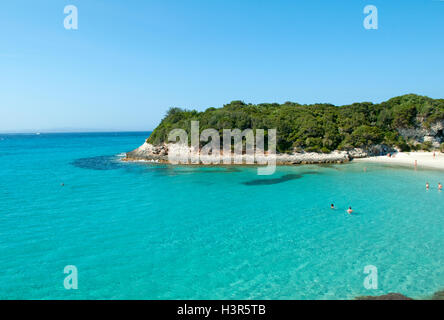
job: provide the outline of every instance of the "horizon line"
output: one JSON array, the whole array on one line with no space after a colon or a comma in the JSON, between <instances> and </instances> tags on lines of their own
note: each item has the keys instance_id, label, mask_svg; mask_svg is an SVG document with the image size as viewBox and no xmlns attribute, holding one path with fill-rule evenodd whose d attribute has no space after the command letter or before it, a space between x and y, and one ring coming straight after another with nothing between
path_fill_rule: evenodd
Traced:
<instances>
[{"instance_id":1,"label":"horizon line","mask_svg":"<svg viewBox=\"0 0 444 320\"><path fill-rule=\"evenodd\" d=\"M80 131L82 130L76 131L48 131L28 130L25 130L21 131L0 131L0 134L29 134L33 135L44 134L50 134L69 133L73 134L76 133L130 133L147 132L151 132L154 130L90 130Z\"/></svg>"}]
</instances>

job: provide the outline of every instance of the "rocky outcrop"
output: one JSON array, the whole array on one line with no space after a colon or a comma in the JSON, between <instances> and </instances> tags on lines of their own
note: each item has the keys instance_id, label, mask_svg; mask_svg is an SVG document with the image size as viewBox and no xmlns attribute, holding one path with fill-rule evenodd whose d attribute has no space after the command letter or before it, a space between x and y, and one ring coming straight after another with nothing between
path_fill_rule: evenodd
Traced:
<instances>
[{"instance_id":1,"label":"rocky outcrop","mask_svg":"<svg viewBox=\"0 0 444 320\"><path fill-rule=\"evenodd\" d=\"M378 144L380 145L376 145L365 148L355 148L347 151L348 154L351 159L356 158L364 158L368 157L375 156L385 155L389 153L394 153L399 151L399 150L383 144Z\"/></svg>"},{"instance_id":2,"label":"rocky outcrop","mask_svg":"<svg viewBox=\"0 0 444 320\"><path fill-rule=\"evenodd\" d=\"M304 152L289 154L276 154L276 163L288 165L305 164L336 163L341 163L348 162L351 158L351 157L348 151L336 151L327 154L310 152L308 153ZM157 146L145 142L142 146L126 154L125 161L152 161L166 163L168 162L168 152L173 148L178 148L178 146L174 144L164 144ZM254 159L250 156L244 154L242 157L243 159L243 163L251 163ZM266 155L255 159L266 161ZM364 155L364 153L360 153L360 151L355 151L353 155ZM193 149L186 147L188 152L195 153Z\"/></svg>"},{"instance_id":3,"label":"rocky outcrop","mask_svg":"<svg viewBox=\"0 0 444 320\"><path fill-rule=\"evenodd\" d=\"M431 299L434 300L444 300L444 289L443 291L439 291L434 294Z\"/></svg>"},{"instance_id":4,"label":"rocky outcrop","mask_svg":"<svg viewBox=\"0 0 444 320\"><path fill-rule=\"evenodd\" d=\"M384 155L390 152L393 153L398 151L386 145L376 145L365 149L357 148L345 151L336 151L329 153L303 152L294 152L290 154L276 154L276 163L284 165L309 164L336 163L344 163L356 158L363 158L371 156L375 156ZM179 146L175 144L164 144L156 146L145 142L142 146L126 154L125 161L152 161L166 163L168 162L168 153L174 148L177 153L177 148L185 148L183 151L196 154L194 149L187 147ZM242 157L243 159L243 163L251 163L255 160L250 156L244 154ZM266 156L264 157L257 157L256 160L266 161Z\"/></svg>"},{"instance_id":5,"label":"rocky outcrop","mask_svg":"<svg viewBox=\"0 0 444 320\"><path fill-rule=\"evenodd\" d=\"M276 154L276 163L284 165L311 164L336 163L344 163L356 158L364 158L372 156L377 156L384 155L388 153L394 153L398 151L386 145L375 145L364 149L362 148L356 148L345 151L335 151L328 153L304 152L304 151L289 153L280 153ZM157 162L168 163L168 154L171 150L178 151L178 148L186 148L181 152L189 152L192 154L196 154L195 149L188 147L180 146L176 144L164 144L156 146L145 142L142 146L126 154L125 161L153 161ZM266 156L253 158L245 154L241 157L243 158L243 163L253 163L254 160L259 161L266 162Z\"/></svg>"},{"instance_id":6,"label":"rocky outcrop","mask_svg":"<svg viewBox=\"0 0 444 320\"><path fill-rule=\"evenodd\" d=\"M136 161L140 160L151 161L149 160L164 162L168 161L168 146L166 145L155 146L146 142L142 146L130 152L126 153L126 157L125 160Z\"/></svg>"},{"instance_id":7,"label":"rocky outcrop","mask_svg":"<svg viewBox=\"0 0 444 320\"><path fill-rule=\"evenodd\" d=\"M444 142L444 120L433 123L428 129L424 124L422 124L414 128L399 128L398 130L399 134L403 136L405 140L409 141L414 144L420 144L426 142L431 142L433 147L440 148L440 144ZM420 123L420 121L416 121Z\"/></svg>"},{"instance_id":8,"label":"rocky outcrop","mask_svg":"<svg viewBox=\"0 0 444 320\"><path fill-rule=\"evenodd\" d=\"M327 154L310 152L309 154L304 152L300 153L288 154L276 154L276 160L277 164L286 164L290 165L303 164L309 164L332 163L340 163L349 162L350 158L347 152L343 151L337 151Z\"/></svg>"},{"instance_id":9,"label":"rocky outcrop","mask_svg":"<svg viewBox=\"0 0 444 320\"><path fill-rule=\"evenodd\" d=\"M398 293L388 293L388 294L377 296L365 296L357 297L354 299L359 300L413 300L413 299Z\"/></svg>"},{"instance_id":10,"label":"rocky outcrop","mask_svg":"<svg viewBox=\"0 0 444 320\"><path fill-rule=\"evenodd\" d=\"M377 296L363 296L357 297L354 299L359 300L415 300L399 293L388 293L388 294ZM444 291L438 291L433 294L433 296L429 297L421 298L421 300L444 300Z\"/></svg>"}]
</instances>

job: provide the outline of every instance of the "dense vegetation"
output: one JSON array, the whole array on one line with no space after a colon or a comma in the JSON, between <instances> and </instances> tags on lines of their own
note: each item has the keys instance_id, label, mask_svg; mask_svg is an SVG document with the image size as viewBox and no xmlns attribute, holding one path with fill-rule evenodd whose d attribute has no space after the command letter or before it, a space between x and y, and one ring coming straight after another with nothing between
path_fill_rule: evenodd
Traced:
<instances>
[{"instance_id":1,"label":"dense vegetation","mask_svg":"<svg viewBox=\"0 0 444 320\"><path fill-rule=\"evenodd\" d=\"M366 102L338 107L330 104L322 104L302 105L291 102L253 105L238 101L234 101L219 109L210 108L203 112L171 108L160 124L153 132L147 141L153 144L159 144L166 141L168 134L172 129L180 128L190 132L190 120L199 120L201 131L208 128L218 129L222 134L222 129L266 129L276 128L278 137L277 148L279 152L286 152L298 149L307 151L328 152L335 150L344 150L356 147L364 147L377 144L384 144L406 150L427 146L416 146L411 141L407 141L398 133L397 129L406 128L422 127L427 128L436 121L444 119L444 99L432 99L427 97L410 94L390 99L384 103L376 104Z\"/></svg>"}]
</instances>

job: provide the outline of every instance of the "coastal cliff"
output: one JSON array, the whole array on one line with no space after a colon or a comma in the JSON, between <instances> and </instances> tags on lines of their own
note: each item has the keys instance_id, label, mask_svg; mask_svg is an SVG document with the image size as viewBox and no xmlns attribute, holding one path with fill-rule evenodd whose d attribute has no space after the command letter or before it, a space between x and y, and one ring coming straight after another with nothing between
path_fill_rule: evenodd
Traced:
<instances>
[{"instance_id":1,"label":"coastal cliff","mask_svg":"<svg viewBox=\"0 0 444 320\"><path fill-rule=\"evenodd\" d=\"M280 104L246 104L241 101L234 101L218 109L210 108L202 112L185 110L177 108L170 109L165 117L142 146L127 153L126 160L144 160L160 162L166 162L172 145L168 141L168 134L174 129L180 129L189 134L191 130L191 121L199 121L199 134L206 129L213 128L221 134L224 129L237 129L242 130L251 129L255 132L264 129L266 142L269 130L276 129L277 134L276 145L276 160L278 164L333 163L342 163L357 158L382 155L399 151L433 150L444 149L444 100L409 94L377 104L366 102L342 106L327 104L302 105L291 102ZM204 143L202 142L196 149L201 149ZM191 152L200 152L190 149Z\"/></svg>"}]
</instances>

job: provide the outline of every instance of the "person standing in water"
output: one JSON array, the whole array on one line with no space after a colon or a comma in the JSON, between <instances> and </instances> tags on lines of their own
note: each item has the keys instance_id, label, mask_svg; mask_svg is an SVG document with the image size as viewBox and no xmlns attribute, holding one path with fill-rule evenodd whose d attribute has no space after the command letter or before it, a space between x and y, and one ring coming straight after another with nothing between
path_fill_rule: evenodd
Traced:
<instances>
[{"instance_id":1,"label":"person standing in water","mask_svg":"<svg viewBox=\"0 0 444 320\"><path fill-rule=\"evenodd\" d=\"M351 207L352 206L350 206L347 211L349 215L350 214L354 212L353 211Z\"/></svg>"},{"instance_id":2,"label":"person standing in water","mask_svg":"<svg viewBox=\"0 0 444 320\"><path fill-rule=\"evenodd\" d=\"M335 208L334 204L331 204L331 209L335 209Z\"/></svg>"},{"instance_id":3,"label":"person standing in water","mask_svg":"<svg viewBox=\"0 0 444 320\"><path fill-rule=\"evenodd\" d=\"M429 190L429 183L427 181L426 185L426 189Z\"/></svg>"},{"instance_id":4,"label":"person standing in water","mask_svg":"<svg viewBox=\"0 0 444 320\"><path fill-rule=\"evenodd\" d=\"M443 187L441 183L438 183L438 190L441 191Z\"/></svg>"}]
</instances>

